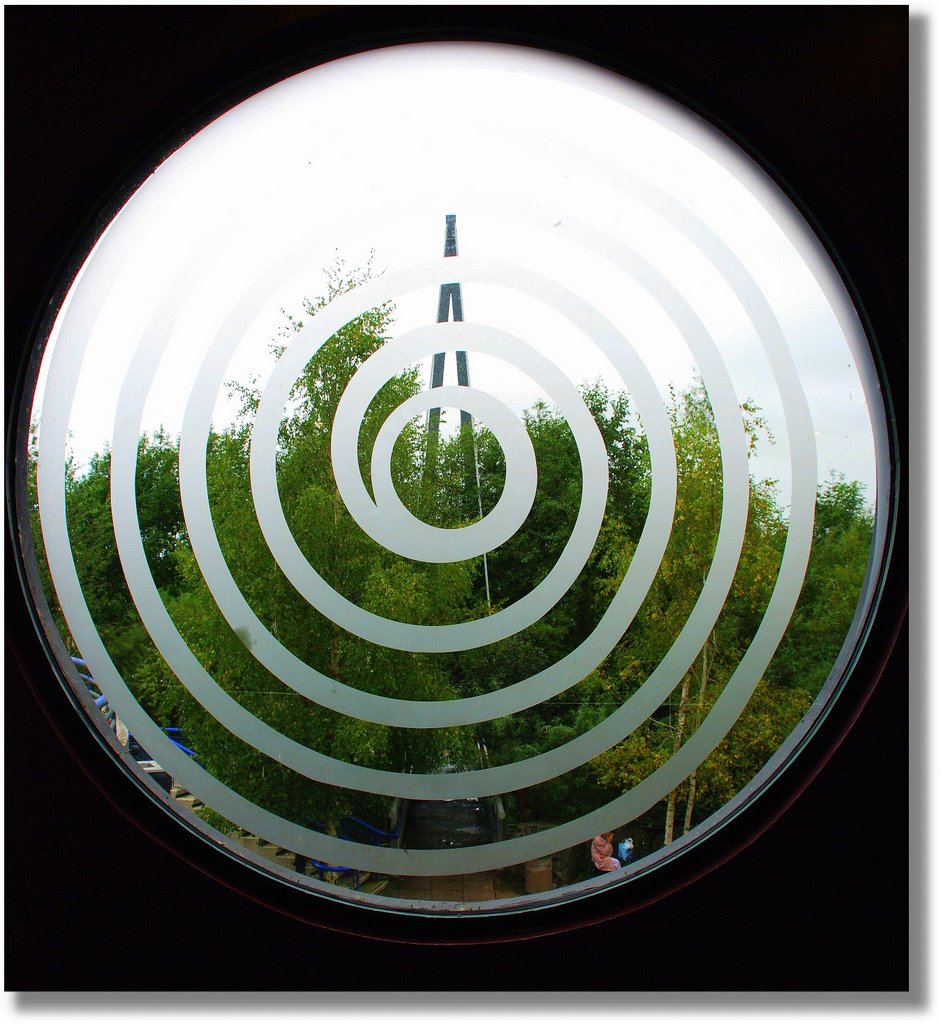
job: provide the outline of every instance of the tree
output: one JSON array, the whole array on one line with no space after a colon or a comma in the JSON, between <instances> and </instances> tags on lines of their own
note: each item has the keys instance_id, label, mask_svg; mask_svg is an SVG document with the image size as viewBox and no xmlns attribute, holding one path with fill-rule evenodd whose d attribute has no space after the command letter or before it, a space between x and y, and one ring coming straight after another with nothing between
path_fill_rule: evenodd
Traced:
<instances>
[{"instance_id":1,"label":"tree","mask_svg":"<svg viewBox=\"0 0 941 1024\"><path fill-rule=\"evenodd\" d=\"M750 781L797 725L826 677L845 638L860 591L872 530L857 485L835 480L821 488L810 565L798 606L776 656L731 732L706 761L668 795L662 806L664 845L676 836L678 807L685 801L681 828L683 832L719 808ZM613 791L629 789L670 758L697 729L737 665L760 624L775 581L787 532L772 482L751 480L745 541L728 598L699 655L661 711L624 741L594 760L598 780ZM643 683L678 634L701 588L712 559L718 531L722 489L721 454L711 408L700 385L675 398L671 412L678 465L678 498L673 530L658 577L618 653L618 669L628 695ZM751 450L764 427L756 409L746 404L742 417Z\"/></svg>"},{"instance_id":2,"label":"tree","mask_svg":"<svg viewBox=\"0 0 941 1024\"><path fill-rule=\"evenodd\" d=\"M800 598L788 629L769 669L769 678L782 686L799 687L813 694L817 693L829 673L845 639L861 593L872 541L873 519L858 481L848 482L843 476L834 473L818 491L815 515L813 546Z\"/></svg>"},{"instance_id":3,"label":"tree","mask_svg":"<svg viewBox=\"0 0 941 1024\"><path fill-rule=\"evenodd\" d=\"M370 309L347 324L323 345L298 378L281 431L277 470L280 501L290 529L305 557L329 585L358 606L401 622L453 621L469 598L474 566L416 563L389 552L364 533L347 510L333 476L329 441L337 405L354 371L384 342L390 323L391 309ZM211 435L207 451L207 482L216 536L238 588L270 632L302 661L346 685L398 699L444 700L457 695L437 656L386 649L347 633L304 601L285 577L267 547L257 520L249 480L250 421L260 396L251 385L240 387L244 417L230 428ZM435 771L447 759L470 757L474 737L468 729L411 730L364 722L312 704L263 668L229 627L202 579L191 550L177 552L177 567L187 586L166 597L167 608L190 647L210 674L248 710L290 738L339 760L391 771ZM378 798L317 785L267 758L225 731L188 696L156 655L139 675L140 691L159 717L183 726L208 771L246 795L292 820L321 822L330 831L348 813L382 814ZM360 433L360 467L368 486L370 452L378 429L391 410L420 389L415 369L389 380L372 402ZM393 478L405 501L420 504L421 475L415 464L424 439L419 427L407 426L393 453ZM340 267L329 276L327 295L304 305L304 314L312 317L334 297L363 280L361 272L350 274ZM303 320L288 317L287 336L301 328Z\"/></svg>"},{"instance_id":4,"label":"tree","mask_svg":"<svg viewBox=\"0 0 941 1024\"><path fill-rule=\"evenodd\" d=\"M619 651L618 669L627 696L639 688L672 645L688 619L711 568L721 520L723 485L722 451L712 409L703 386L699 383L672 399L670 414L677 459L677 501L672 532L658 575ZM611 781L616 764L623 773L625 749L644 761L664 763L697 728L740 657L756 624L754 612L767 602L780 554L780 537L770 488L752 486L749 497L749 513L742 555L727 602L692 666L685 672L673 696L656 717L664 727L631 740L624 746L596 759L599 777ZM754 408L745 405L742 418L750 451L757 444L764 425ZM673 841L679 791L677 787L667 797L664 824L664 844ZM695 772L688 785L684 829L689 829L695 804L697 779ZM637 748L640 741L656 743L656 750L644 754ZM626 783L633 773L623 776Z\"/></svg>"},{"instance_id":5,"label":"tree","mask_svg":"<svg viewBox=\"0 0 941 1024\"><path fill-rule=\"evenodd\" d=\"M723 477L721 452L712 409L701 383L673 396L670 415L677 456L678 494L673 529L660 569L639 612L609 656L563 693L513 716L469 727L429 730L394 728L340 715L311 701L265 670L225 619L203 578L187 536L179 497L178 444L161 431L141 438L138 451L137 502L144 551L165 606L187 644L213 678L248 711L295 741L342 761L392 771L435 771L450 763L464 769L480 767L477 740L485 743L492 764L508 764L561 746L597 725L641 687L680 633L710 571L720 524ZM603 438L609 462L608 502L596 546L570 589L540 621L502 641L459 654L423 654L384 648L344 631L299 596L271 555L258 524L249 479L251 421L261 396L251 382L232 386L242 397L242 416L227 428L211 432L206 451L207 483L216 537L239 590L274 637L303 662L347 686L397 699L443 701L489 693L532 675L568 654L592 632L631 564L649 510L650 465L646 442L626 396L596 383L581 391ZM539 403L523 416L538 466L538 489L531 513L516 534L489 555L490 595L485 591L481 558L440 565L402 558L372 540L351 517L333 478L330 441L336 406L354 372L387 338L393 310L385 307L364 312L327 341L301 373L287 406L277 453L278 499L302 554L330 586L357 606L402 623L440 624L470 620L507 607L534 589L558 559L576 522L582 487L579 454L571 431L559 411ZM157 722L183 727L206 768L229 786L287 818L333 830L346 814L382 815L382 799L316 783L233 736L197 704L156 651L130 599L117 555L110 509L110 453L105 449L80 473L68 466L67 504L76 565L100 633L131 688ZM793 729L822 683L846 635L865 570L873 525L858 484L835 478L820 490L808 577L785 640L729 737L658 807L664 843L712 813L748 782ZM577 816L633 786L673 756L699 727L760 625L780 564L787 525L770 481L751 481L743 549L725 605L693 663L660 709L627 738L589 763L507 799L513 814L548 822ZM494 435L479 422L431 445L423 423L412 421L392 449L392 478L402 502L420 519L445 528L466 525L494 507L505 484L506 460ZM387 414L422 387L413 368L386 382L367 409L359 434L359 469L370 488L370 452ZM335 297L365 279L339 264L328 276L327 292L285 323L276 351ZM758 409L742 407L746 439L753 449L764 428Z\"/></svg>"}]
</instances>

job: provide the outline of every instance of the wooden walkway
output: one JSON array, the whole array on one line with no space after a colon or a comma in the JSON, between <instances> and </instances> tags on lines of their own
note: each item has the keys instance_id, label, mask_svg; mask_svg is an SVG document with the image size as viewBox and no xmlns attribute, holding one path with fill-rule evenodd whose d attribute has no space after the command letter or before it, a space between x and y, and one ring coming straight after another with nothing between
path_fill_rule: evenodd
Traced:
<instances>
[{"instance_id":1,"label":"wooden walkway","mask_svg":"<svg viewBox=\"0 0 941 1024\"><path fill-rule=\"evenodd\" d=\"M383 895L402 899L455 902L478 902L495 899L494 880L490 871L472 874L426 877L409 876L395 879Z\"/></svg>"},{"instance_id":2,"label":"wooden walkway","mask_svg":"<svg viewBox=\"0 0 941 1024\"><path fill-rule=\"evenodd\" d=\"M474 799L457 799L445 801L409 801L404 829L403 846L410 849L423 850L474 846L487 843L490 837L487 813L482 801ZM384 895L407 900L439 901L451 903L469 902L473 903L496 899L494 877L490 871L430 877L412 876L394 878Z\"/></svg>"}]
</instances>

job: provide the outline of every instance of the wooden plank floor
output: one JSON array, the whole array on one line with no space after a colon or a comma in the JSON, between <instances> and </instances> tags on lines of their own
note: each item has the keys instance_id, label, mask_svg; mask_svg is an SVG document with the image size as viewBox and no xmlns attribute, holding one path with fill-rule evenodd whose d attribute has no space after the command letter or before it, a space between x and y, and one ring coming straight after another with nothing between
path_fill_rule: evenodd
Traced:
<instances>
[{"instance_id":1,"label":"wooden plank floor","mask_svg":"<svg viewBox=\"0 0 941 1024\"><path fill-rule=\"evenodd\" d=\"M472 874L426 877L418 877L412 876L396 879L384 895L403 899L460 902L477 902L495 899L493 875L488 871Z\"/></svg>"}]
</instances>

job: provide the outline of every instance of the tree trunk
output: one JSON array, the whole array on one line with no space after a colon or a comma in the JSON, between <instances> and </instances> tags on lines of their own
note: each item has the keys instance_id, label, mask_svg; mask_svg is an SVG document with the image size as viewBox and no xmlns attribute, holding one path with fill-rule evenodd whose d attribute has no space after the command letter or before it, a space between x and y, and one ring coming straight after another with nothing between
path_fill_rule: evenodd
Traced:
<instances>
[{"instance_id":1,"label":"tree trunk","mask_svg":"<svg viewBox=\"0 0 941 1024\"><path fill-rule=\"evenodd\" d=\"M711 666L708 657L708 650L709 640L714 637L711 633L703 648L702 657L702 668L697 707L697 730L701 724L703 718L705 694L708 680L709 670ZM695 768L689 778L689 788L684 820L683 835L687 834L690 830L697 789L697 771Z\"/></svg>"},{"instance_id":2,"label":"tree trunk","mask_svg":"<svg viewBox=\"0 0 941 1024\"><path fill-rule=\"evenodd\" d=\"M695 768L689 777L689 789L687 799L683 830L684 835L690 831L691 826L693 809L696 795L697 781L696 771Z\"/></svg>"},{"instance_id":3,"label":"tree trunk","mask_svg":"<svg viewBox=\"0 0 941 1024\"><path fill-rule=\"evenodd\" d=\"M677 790L675 789L668 795L665 825L664 838L664 846L669 845L673 839L675 812L677 794Z\"/></svg>"},{"instance_id":4,"label":"tree trunk","mask_svg":"<svg viewBox=\"0 0 941 1024\"><path fill-rule=\"evenodd\" d=\"M330 632L330 648L328 672L333 679L340 679L339 651L340 629L335 623L331 623ZM338 488L334 487L332 498L334 528L338 527L341 516L340 506L343 499ZM331 561L332 575L335 581L338 575L336 569L339 560L337 554L338 546L333 544L333 557Z\"/></svg>"},{"instance_id":5,"label":"tree trunk","mask_svg":"<svg viewBox=\"0 0 941 1024\"><path fill-rule=\"evenodd\" d=\"M691 672L686 672L682 684L675 736L674 741L673 752L675 755L683 743L687 707L689 696L691 677ZM664 846L668 845L673 841L674 833L675 814L678 791L678 787L668 795L664 836Z\"/></svg>"}]
</instances>

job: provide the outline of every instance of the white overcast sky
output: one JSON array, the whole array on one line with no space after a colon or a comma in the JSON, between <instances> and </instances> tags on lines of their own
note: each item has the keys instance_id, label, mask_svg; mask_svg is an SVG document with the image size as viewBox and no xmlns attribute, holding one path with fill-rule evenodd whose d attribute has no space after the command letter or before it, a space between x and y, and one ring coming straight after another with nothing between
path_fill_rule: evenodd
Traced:
<instances>
[{"instance_id":1,"label":"white overcast sky","mask_svg":"<svg viewBox=\"0 0 941 1024\"><path fill-rule=\"evenodd\" d=\"M271 372L269 345L283 319L281 308L299 313L302 299L324 291L324 269L340 254L352 267L364 263L372 250L376 271L392 270L442 256L446 213L456 213L460 255L509 261L538 272L582 297L616 324L641 355L662 394L693 379L695 361L674 322L616 255L627 245L673 283L709 330L741 398L758 402L780 444L762 447L753 472L779 480L785 502L789 484L782 403L762 343L722 272L697 246L698 232L669 223L649 198L651 186L678 202L720 236L748 269L783 328L815 420L820 479L834 469L863 482L871 499L875 474L871 426L851 338L795 243L768 211L753 177L731 173L713 133L646 90L575 62L506 46L437 44L395 48L332 63L271 88L213 123L162 165L137 193L98 245L122 248L117 268L104 279L86 272L74 287L91 290L95 308L70 423L73 451L81 461L111 439L118 389L144 330L158 321L169 330L169 344L146 400L143 426L176 432L200 362L233 308L248 295L258 297L225 379ZM599 377L630 390L587 335L545 304L499 284L463 286L465 319L502 327L545 353L577 383ZM543 394L537 385L501 361L471 356L471 382L522 410ZM435 321L438 288L394 296L397 332ZM219 394L215 425L227 423L235 406ZM35 411L41 419L42 375Z\"/></svg>"}]
</instances>

